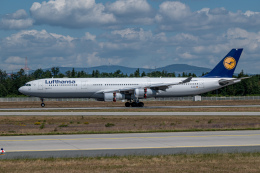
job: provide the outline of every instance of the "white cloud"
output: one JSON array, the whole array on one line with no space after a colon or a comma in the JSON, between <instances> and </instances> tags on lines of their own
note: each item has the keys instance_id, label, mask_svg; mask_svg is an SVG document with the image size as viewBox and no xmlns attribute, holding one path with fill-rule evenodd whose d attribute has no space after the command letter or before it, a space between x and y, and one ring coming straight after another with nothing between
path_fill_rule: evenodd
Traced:
<instances>
[{"instance_id":1,"label":"white cloud","mask_svg":"<svg viewBox=\"0 0 260 173\"><path fill-rule=\"evenodd\" d=\"M64 61L64 57L53 57L50 59L54 62L58 62L56 61L60 62L58 61Z\"/></svg>"},{"instance_id":2,"label":"white cloud","mask_svg":"<svg viewBox=\"0 0 260 173\"><path fill-rule=\"evenodd\" d=\"M5 18L14 19L24 19L28 17L28 16L25 10L23 9L19 9L21 10L17 10L15 13L9 14L6 15Z\"/></svg>"},{"instance_id":3,"label":"white cloud","mask_svg":"<svg viewBox=\"0 0 260 173\"><path fill-rule=\"evenodd\" d=\"M152 10L151 6L148 4L146 0L119 0L113 3L108 5L108 10L112 12L117 15L125 15L134 14L137 18L137 15L144 15L149 14Z\"/></svg>"},{"instance_id":4,"label":"white cloud","mask_svg":"<svg viewBox=\"0 0 260 173\"><path fill-rule=\"evenodd\" d=\"M34 25L45 24L55 26L60 26L66 28L75 28L102 27L108 29L120 29L128 27L137 27L150 26L157 27L156 32L176 32L174 31L200 32L205 31L209 33L213 31L217 32L226 30L229 28L239 27L245 29L252 29L252 27L260 27L260 12L249 11L243 12L240 11L234 12L229 11L223 7L210 9L211 8L203 8L197 11L192 11L188 5L179 1L162 1L158 9L152 7L152 3L146 0L117 0L112 2L98 3L94 0L47 0L49 1L38 2L34 2L31 7L30 10L31 17L28 17L27 13L22 9L15 12L16 13L6 15L0 19L0 29L25 29Z\"/></svg>"},{"instance_id":5,"label":"white cloud","mask_svg":"<svg viewBox=\"0 0 260 173\"><path fill-rule=\"evenodd\" d=\"M0 41L0 56L4 59L4 63L0 65L0 68L7 66L10 68L9 64L22 64L21 69L24 65L24 60L18 57L28 57L28 62L30 61L33 65L32 69L39 65L47 67L52 64L57 64L59 65L67 61L67 59L62 60L62 59L56 57L63 57L71 55L75 52L76 47L74 42L75 38L69 36L65 36L54 33L49 33L45 30L38 31L36 30L24 30L5 38ZM48 57L47 59L43 57Z\"/></svg>"},{"instance_id":6,"label":"white cloud","mask_svg":"<svg viewBox=\"0 0 260 173\"><path fill-rule=\"evenodd\" d=\"M213 35L211 40L204 40L200 39L196 46L192 47L192 49L189 49L189 53L193 55L198 57L198 59L194 61L190 61L190 64L207 67L207 66L211 68L215 66L232 48L244 48L244 50L237 69L236 71L240 72L243 69L250 73L259 73L259 68L257 71L259 59L258 56L260 53L260 32L249 32L244 29L238 28L229 28L224 34L220 35ZM181 54L188 50L183 47L177 51Z\"/></svg>"},{"instance_id":7,"label":"white cloud","mask_svg":"<svg viewBox=\"0 0 260 173\"><path fill-rule=\"evenodd\" d=\"M177 1L168 1L164 2L160 5L158 15L157 13L156 19L159 23L160 22L163 20L168 20L168 19L172 21L179 21L191 15L191 13L189 7L182 3Z\"/></svg>"},{"instance_id":8,"label":"white cloud","mask_svg":"<svg viewBox=\"0 0 260 173\"><path fill-rule=\"evenodd\" d=\"M16 12L11 14L7 14L0 19L0 29L11 30L16 30L25 29L31 27L33 24L33 20L30 18L28 16L25 10L22 9L17 11Z\"/></svg>"},{"instance_id":9,"label":"white cloud","mask_svg":"<svg viewBox=\"0 0 260 173\"><path fill-rule=\"evenodd\" d=\"M163 32L159 33L154 36L154 39L160 42L167 42L168 40L168 39L167 35Z\"/></svg>"},{"instance_id":10,"label":"white cloud","mask_svg":"<svg viewBox=\"0 0 260 173\"><path fill-rule=\"evenodd\" d=\"M249 33L245 30L238 28L230 28L232 29L228 29L227 34L228 39L245 39L249 37Z\"/></svg>"},{"instance_id":11,"label":"white cloud","mask_svg":"<svg viewBox=\"0 0 260 173\"><path fill-rule=\"evenodd\" d=\"M205 47L203 46L196 46L194 47L193 48L194 52L199 53L197 54L204 52L205 51Z\"/></svg>"},{"instance_id":12,"label":"white cloud","mask_svg":"<svg viewBox=\"0 0 260 173\"><path fill-rule=\"evenodd\" d=\"M249 10L245 12L244 15L248 17L256 15L259 15L260 13L260 12L254 12Z\"/></svg>"},{"instance_id":13,"label":"white cloud","mask_svg":"<svg viewBox=\"0 0 260 173\"><path fill-rule=\"evenodd\" d=\"M172 40L178 43L178 44L183 43L188 44L186 43L191 44L192 44L196 43L199 39L198 37L193 35L184 33L180 33L180 34L175 35L177 36L172 37Z\"/></svg>"},{"instance_id":14,"label":"white cloud","mask_svg":"<svg viewBox=\"0 0 260 173\"><path fill-rule=\"evenodd\" d=\"M185 52L179 55L179 56L184 59L194 59L194 56L188 52Z\"/></svg>"},{"instance_id":15,"label":"white cloud","mask_svg":"<svg viewBox=\"0 0 260 173\"><path fill-rule=\"evenodd\" d=\"M17 19L19 20L13 19L2 19L0 23L0 29L13 29L15 30L24 29L28 28L32 26L33 22L31 19Z\"/></svg>"},{"instance_id":16,"label":"white cloud","mask_svg":"<svg viewBox=\"0 0 260 173\"><path fill-rule=\"evenodd\" d=\"M0 66L0 69L5 69L3 70L8 71L11 72L9 71L15 72L21 69L22 68L24 68L25 64L25 57L14 56L10 56L8 57L3 61L2 62Z\"/></svg>"},{"instance_id":17,"label":"white cloud","mask_svg":"<svg viewBox=\"0 0 260 173\"><path fill-rule=\"evenodd\" d=\"M12 57L8 57L5 61L5 63L12 64L25 64L25 58L23 58L16 56L10 56Z\"/></svg>"},{"instance_id":18,"label":"white cloud","mask_svg":"<svg viewBox=\"0 0 260 173\"><path fill-rule=\"evenodd\" d=\"M99 45L100 48L103 49L115 50L119 50L121 46L122 47L124 45L120 44L122 45L118 44L109 42L100 42Z\"/></svg>"},{"instance_id":19,"label":"white cloud","mask_svg":"<svg viewBox=\"0 0 260 173\"><path fill-rule=\"evenodd\" d=\"M253 32L249 32L243 29L239 28L231 28L233 29L228 29L228 30L224 36L226 36L229 40L230 44L231 44L236 47L242 47L248 50L250 50L251 53L256 53L257 51L260 55L260 32L255 33Z\"/></svg>"},{"instance_id":20,"label":"white cloud","mask_svg":"<svg viewBox=\"0 0 260 173\"><path fill-rule=\"evenodd\" d=\"M105 7L102 3L96 4L94 0L51 0L47 2L37 3L39 2L34 2L30 10L32 16L36 21L36 23L42 24L46 24L58 26L62 26L72 28L79 28L96 26L110 24L115 22L116 20L113 14L109 13L105 11Z\"/></svg>"},{"instance_id":21,"label":"white cloud","mask_svg":"<svg viewBox=\"0 0 260 173\"><path fill-rule=\"evenodd\" d=\"M228 15L229 12L224 8L222 7L220 8L210 9L208 12L208 14L215 15Z\"/></svg>"},{"instance_id":22,"label":"white cloud","mask_svg":"<svg viewBox=\"0 0 260 173\"><path fill-rule=\"evenodd\" d=\"M45 24L64 27L73 28L98 27L96 26L115 27L120 26L124 24L128 25L131 24L144 24L146 25L154 23L154 11L150 5L146 0L118 0L112 3L106 3L105 5L102 3L96 3L95 0L50 0L47 2L41 2L43 3L36 2L31 6L30 11L33 18L36 24Z\"/></svg>"},{"instance_id":23,"label":"white cloud","mask_svg":"<svg viewBox=\"0 0 260 173\"><path fill-rule=\"evenodd\" d=\"M118 30L112 31L112 34L117 35L117 34L121 36L121 37L126 39L129 40L140 40L142 41L147 40L153 37L151 36L153 35L151 31L144 31L141 27L138 31L138 29L130 28L126 28L128 29Z\"/></svg>"},{"instance_id":24,"label":"white cloud","mask_svg":"<svg viewBox=\"0 0 260 173\"><path fill-rule=\"evenodd\" d=\"M86 32L84 38L86 40L88 40L95 41L96 37L96 36L91 34L88 32Z\"/></svg>"},{"instance_id":25,"label":"white cloud","mask_svg":"<svg viewBox=\"0 0 260 173\"><path fill-rule=\"evenodd\" d=\"M111 63L112 61L114 66L115 65L119 64L122 60L123 59L117 58L102 58L98 56L98 52L95 52L87 54L85 58L86 62L87 65L88 63L88 66L93 66L106 65Z\"/></svg>"},{"instance_id":26,"label":"white cloud","mask_svg":"<svg viewBox=\"0 0 260 173\"><path fill-rule=\"evenodd\" d=\"M19 49L19 48L24 49L24 51L33 49L38 48L44 48L60 50L64 49L66 47L73 47L73 43L71 42L75 39L74 38L69 36L65 36L53 33L49 33L45 30L38 31L36 30L26 30L19 32L10 36L11 37L6 37L3 41L4 45L2 46L7 49L12 49L13 45L14 46ZM14 52L16 51L15 49Z\"/></svg>"},{"instance_id":27,"label":"white cloud","mask_svg":"<svg viewBox=\"0 0 260 173\"><path fill-rule=\"evenodd\" d=\"M215 30L219 31L221 29L223 31L231 27L249 28L253 26L260 26L260 12L247 11L244 13L240 11L235 12L231 12L222 7L220 8L213 8L215 9L206 8L196 11L191 11L189 7L183 3L176 1L164 1L159 7L159 9L155 18L159 29L165 31L197 31L201 32L203 30L209 32L211 32Z\"/></svg>"},{"instance_id":28,"label":"white cloud","mask_svg":"<svg viewBox=\"0 0 260 173\"><path fill-rule=\"evenodd\" d=\"M83 67L108 64L112 62L114 64L118 64L122 62L122 58L118 56L112 56L107 53L115 49L110 45L119 45L118 49L120 52L120 48L119 44L113 43L111 41L111 44L106 42L104 48L100 48L99 44L103 43L96 41L96 36L88 32L80 38L75 38L70 36L66 36L54 33L50 33L45 30L38 31L36 30L24 30L5 38L0 41L0 55L2 63L0 65L0 69L11 70L18 70L24 67L24 58L19 58L28 56L28 64L31 69L44 68L56 66L72 66ZM100 57L98 52L103 53Z\"/></svg>"},{"instance_id":29,"label":"white cloud","mask_svg":"<svg viewBox=\"0 0 260 173\"><path fill-rule=\"evenodd\" d=\"M117 26L123 25L140 24L145 25L149 25L154 23L154 11L149 3L145 0L118 0L113 3L106 5L107 10L112 13L113 13L117 20L117 22L113 25L119 25Z\"/></svg>"},{"instance_id":30,"label":"white cloud","mask_svg":"<svg viewBox=\"0 0 260 173\"><path fill-rule=\"evenodd\" d=\"M244 48L244 54L241 59L239 65L238 70L242 68L248 72L251 70L257 71L257 66L258 56L260 53L260 32L250 32L244 29L235 27L219 33L203 34L203 35L186 32L185 31L171 35L166 32L153 33L150 29L138 28L131 28L119 29L105 33L95 34L87 32L78 38L49 32L45 30L25 30L9 36L0 40L0 54L1 60L0 69L8 70L16 70L24 67L24 61L22 57L28 57L29 67L32 69L59 66L87 67L108 64L118 64L133 67L143 67L141 66L152 67L154 66L159 67L174 64L186 64L212 68L233 48ZM15 69L10 68L21 66ZM252 65L248 66L249 62Z\"/></svg>"}]
</instances>

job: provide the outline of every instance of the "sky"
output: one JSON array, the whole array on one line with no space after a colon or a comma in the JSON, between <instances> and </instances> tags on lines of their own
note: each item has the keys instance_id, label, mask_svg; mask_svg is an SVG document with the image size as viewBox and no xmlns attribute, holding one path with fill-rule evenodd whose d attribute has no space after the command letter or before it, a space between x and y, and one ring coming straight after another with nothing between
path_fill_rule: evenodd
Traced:
<instances>
[{"instance_id":1,"label":"sky","mask_svg":"<svg viewBox=\"0 0 260 173\"><path fill-rule=\"evenodd\" d=\"M28 67L33 70L40 68L63 67L78 67L85 68L103 65L118 65L137 68L156 68L174 64L185 64L208 68L212 68L233 48L245 48L237 66L236 73L243 71L250 74L260 74L260 0L183 0L175 1L153 0L39 0L0 0L0 69L8 72L17 71L25 66L25 56L28 60Z\"/></svg>"}]
</instances>

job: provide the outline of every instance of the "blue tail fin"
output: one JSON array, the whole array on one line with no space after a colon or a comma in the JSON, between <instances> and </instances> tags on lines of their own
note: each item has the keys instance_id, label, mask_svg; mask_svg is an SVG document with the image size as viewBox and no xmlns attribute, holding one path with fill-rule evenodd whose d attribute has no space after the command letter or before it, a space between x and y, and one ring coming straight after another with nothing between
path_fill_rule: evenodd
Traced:
<instances>
[{"instance_id":1,"label":"blue tail fin","mask_svg":"<svg viewBox=\"0 0 260 173\"><path fill-rule=\"evenodd\" d=\"M213 78L219 78L223 77L232 78L234 72L238 62L241 54L243 50L242 48L238 49L232 49L217 65L212 71L202 77Z\"/></svg>"}]
</instances>

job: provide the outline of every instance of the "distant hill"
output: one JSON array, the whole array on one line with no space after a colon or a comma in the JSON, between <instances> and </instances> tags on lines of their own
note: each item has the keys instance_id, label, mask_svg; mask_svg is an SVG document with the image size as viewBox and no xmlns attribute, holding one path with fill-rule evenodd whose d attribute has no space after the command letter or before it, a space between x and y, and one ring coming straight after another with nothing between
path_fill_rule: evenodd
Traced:
<instances>
[{"instance_id":1,"label":"distant hill","mask_svg":"<svg viewBox=\"0 0 260 173\"><path fill-rule=\"evenodd\" d=\"M166 66L164 67L158 68L155 70L160 71L164 71L162 70L169 72L167 73L171 73L175 72L176 74L177 75L183 73L183 72L188 73L194 73L198 76L201 76L203 72L206 73L206 72L210 72L211 70L212 69L201 67L193 66L185 64L173 64L171 65Z\"/></svg>"},{"instance_id":2,"label":"distant hill","mask_svg":"<svg viewBox=\"0 0 260 173\"><path fill-rule=\"evenodd\" d=\"M205 73L211 71L211 69L202 67L193 66L185 64L174 64L154 69L140 68L139 69L139 70L141 74L144 70L145 73L149 73L153 71L168 71L166 72L171 73L175 72L176 75L181 74L184 72L187 73L194 73L198 76L201 76L203 72ZM98 70L100 73L105 72L109 73L113 73L118 70L119 70L124 74L128 74L129 76L132 72L132 74L139 68L133 68L115 65L102 65L104 66L100 66L85 68L80 68L74 67L75 71L84 71L89 74L92 74L93 70ZM61 73L65 74L65 72L73 69L73 67L59 67ZM42 69L45 70L52 70L49 68L47 69Z\"/></svg>"}]
</instances>

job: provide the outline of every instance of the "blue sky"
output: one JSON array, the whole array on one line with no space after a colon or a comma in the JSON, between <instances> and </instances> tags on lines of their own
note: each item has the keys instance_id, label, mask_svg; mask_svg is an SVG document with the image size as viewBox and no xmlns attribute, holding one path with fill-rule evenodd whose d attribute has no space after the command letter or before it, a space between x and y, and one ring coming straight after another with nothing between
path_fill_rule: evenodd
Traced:
<instances>
[{"instance_id":1,"label":"blue sky","mask_svg":"<svg viewBox=\"0 0 260 173\"><path fill-rule=\"evenodd\" d=\"M141 67L148 68L161 67L172 64L186 64L204 67L212 68L233 48L245 48L236 71L239 72L243 69L246 73L260 73L260 62L259 58L260 52L260 0L254 0L247 1L241 0L187 0L175 1L153 0L113 0L109 1L99 0L37 0L0 0L0 69L9 71L16 71L24 66L25 57L28 57L28 65L31 69L55 67L88 67L111 64L137 68Z\"/></svg>"}]
</instances>

